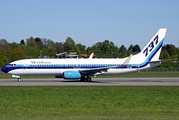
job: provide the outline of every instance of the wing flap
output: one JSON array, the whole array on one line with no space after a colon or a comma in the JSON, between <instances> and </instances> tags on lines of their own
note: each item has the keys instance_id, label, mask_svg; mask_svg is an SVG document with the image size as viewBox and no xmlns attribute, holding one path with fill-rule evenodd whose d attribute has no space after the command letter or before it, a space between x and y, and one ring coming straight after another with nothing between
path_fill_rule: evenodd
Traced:
<instances>
[{"instance_id":1,"label":"wing flap","mask_svg":"<svg viewBox=\"0 0 179 120\"><path fill-rule=\"evenodd\" d=\"M104 71L102 72L107 72L108 68L109 69L113 67L100 67L102 68L97 68L89 69L79 70L79 71L82 75L93 74L98 73L96 72L100 72Z\"/></svg>"}]
</instances>

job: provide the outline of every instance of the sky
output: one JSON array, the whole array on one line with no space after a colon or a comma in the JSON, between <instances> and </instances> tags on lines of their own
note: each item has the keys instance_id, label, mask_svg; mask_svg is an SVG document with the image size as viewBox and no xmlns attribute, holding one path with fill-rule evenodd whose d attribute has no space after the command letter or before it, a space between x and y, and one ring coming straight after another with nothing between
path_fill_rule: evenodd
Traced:
<instances>
[{"instance_id":1,"label":"sky","mask_svg":"<svg viewBox=\"0 0 179 120\"><path fill-rule=\"evenodd\" d=\"M131 44L135 45L138 44L143 50L143 48L160 28L167 28L166 38L165 36L164 44L173 44L177 47L179 47L179 0L0 0L0 39L6 39L10 43L14 42L19 43L23 38L26 42L26 38L35 37L50 39L56 42L65 42L66 38L70 37L74 40L76 44L80 43L89 47L98 42L102 42L108 40L112 42L119 47L123 45L128 48Z\"/></svg>"}]
</instances>

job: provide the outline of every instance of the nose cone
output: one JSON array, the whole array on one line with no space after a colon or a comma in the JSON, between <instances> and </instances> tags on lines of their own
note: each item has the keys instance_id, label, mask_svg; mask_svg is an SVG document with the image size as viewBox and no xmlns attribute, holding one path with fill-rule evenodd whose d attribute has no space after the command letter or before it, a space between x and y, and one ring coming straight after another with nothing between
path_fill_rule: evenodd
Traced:
<instances>
[{"instance_id":1,"label":"nose cone","mask_svg":"<svg viewBox=\"0 0 179 120\"><path fill-rule=\"evenodd\" d=\"M8 73L8 68L6 67L4 67L0 70L6 73Z\"/></svg>"}]
</instances>

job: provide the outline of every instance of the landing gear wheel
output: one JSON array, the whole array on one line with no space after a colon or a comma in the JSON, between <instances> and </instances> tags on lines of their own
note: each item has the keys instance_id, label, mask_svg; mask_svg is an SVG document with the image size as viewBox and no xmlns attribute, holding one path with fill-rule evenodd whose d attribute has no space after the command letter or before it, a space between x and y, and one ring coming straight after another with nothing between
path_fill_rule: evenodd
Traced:
<instances>
[{"instance_id":1,"label":"landing gear wheel","mask_svg":"<svg viewBox=\"0 0 179 120\"><path fill-rule=\"evenodd\" d=\"M81 81L84 82L85 80L85 76L81 76Z\"/></svg>"},{"instance_id":2,"label":"landing gear wheel","mask_svg":"<svg viewBox=\"0 0 179 120\"><path fill-rule=\"evenodd\" d=\"M17 81L20 82L21 82L21 78L18 78Z\"/></svg>"},{"instance_id":3,"label":"landing gear wheel","mask_svg":"<svg viewBox=\"0 0 179 120\"><path fill-rule=\"evenodd\" d=\"M91 78L89 77L87 77L86 80L86 82L91 82Z\"/></svg>"}]
</instances>

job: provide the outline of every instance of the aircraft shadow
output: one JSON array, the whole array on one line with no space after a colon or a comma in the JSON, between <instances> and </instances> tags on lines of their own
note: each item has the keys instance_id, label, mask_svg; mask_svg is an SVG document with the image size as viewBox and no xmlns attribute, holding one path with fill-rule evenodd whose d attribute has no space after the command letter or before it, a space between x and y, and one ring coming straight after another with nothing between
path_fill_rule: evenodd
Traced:
<instances>
[{"instance_id":1,"label":"aircraft shadow","mask_svg":"<svg viewBox=\"0 0 179 120\"><path fill-rule=\"evenodd\" d=\"M59 81L62 82L74 82L87 83L105 83L107 82L97 81L91 81L89 82L77 80L73 81L75 80L72 81L72 80L68 81Z\"/></svg>"}]
</instances>

